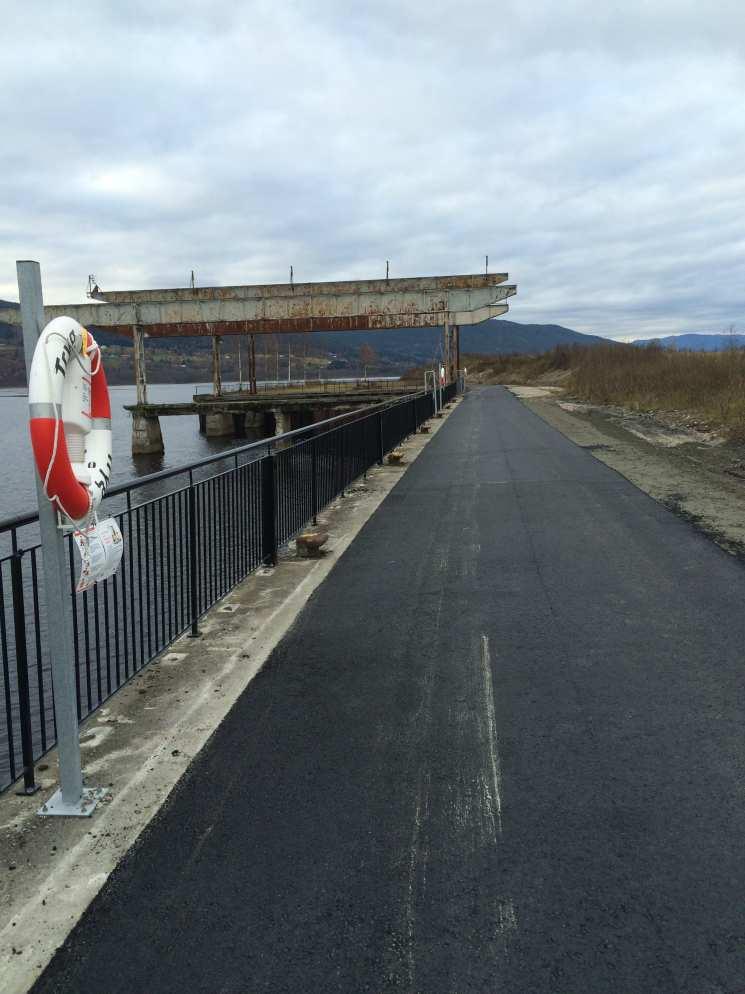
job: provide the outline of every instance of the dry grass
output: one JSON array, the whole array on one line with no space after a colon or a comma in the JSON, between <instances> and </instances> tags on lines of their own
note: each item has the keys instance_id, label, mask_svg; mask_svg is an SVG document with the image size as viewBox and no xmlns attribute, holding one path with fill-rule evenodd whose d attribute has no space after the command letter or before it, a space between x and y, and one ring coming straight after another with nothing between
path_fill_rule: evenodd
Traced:
<instances>
[{"instance_id":1,"label":"dry grass","mask_svg":"<svg viewBox=\"0 0 745 994\"><path fill-rule=\"evenodd\" d=\"M460 364L468 370L468 382L523 384L564 382L570 374L570 370L577 360L576 352L580 351L571 346L558 346L552 350L538 355L511 354L490 356L482 355L467 355L462 357Z\"/></svg>"},{"instance_id":2,"label":"dry grass","mask_svg":"<svg viewBox=\"0 0 745 994\"><path fill-rule=\"evenodd\" d=\"M668 350L654 347L617 346L585 348L579 362L574 366L567 385L573 394L582 399L599 404L616 404L638 411L679 411L695 415L713 427L724 429L730 437L745 441L745 350L737 349L708 353Z\"/></svg>"},{"instance_id":3,"label":"dry grass","mask_svg":"<svg viewBox=\"0 0 745 994\"><path fill-rule=\"evenodd\" d=\"M639 411L683 412L715 428L724 430L732 440L745 441L745 349L733 349L715 353L688 352L663 349L657 346L642 347L610 344L606 346L561 346L542 355L526 356L468 357L464 363L477 381L504 383L559 383L578 399L601 405L616 405Z\"/></svg>"}]
</instances>

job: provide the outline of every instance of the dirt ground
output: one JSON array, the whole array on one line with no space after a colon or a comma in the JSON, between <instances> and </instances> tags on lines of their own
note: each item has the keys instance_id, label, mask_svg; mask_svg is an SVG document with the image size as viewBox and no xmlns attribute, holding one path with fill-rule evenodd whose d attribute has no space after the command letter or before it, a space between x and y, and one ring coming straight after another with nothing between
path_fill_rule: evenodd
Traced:
<instances>
[{"instance_id":1,"label":"dirt ground","mask_svg":"<svg viewBox=\"0 0 745 994\"><path fill-rule=\"evenodd\" d=\"M538 415L577 444L592 451L594 455L672 511L688 520L730 553L745 562L745 445L730 442L680 413L637 414L623 409L599 407L573 401L559 388L547 386L508 386L510 390Z\"/></svg>"}]
</instances>

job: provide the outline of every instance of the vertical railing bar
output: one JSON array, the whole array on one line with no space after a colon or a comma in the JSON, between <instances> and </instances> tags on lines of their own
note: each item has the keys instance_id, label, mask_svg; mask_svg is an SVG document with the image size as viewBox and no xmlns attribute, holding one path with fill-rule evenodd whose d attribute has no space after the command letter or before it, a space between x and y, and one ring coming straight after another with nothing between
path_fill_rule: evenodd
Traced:
<instances>
[{"instance_id":1,"label":"vertical railing bar","mask_svg":"<svg viewBox=\"0 0 745 994\"><path fill-rule=\"evenodd\" d=\"M23 586L23 550L17 550L11 559L11 576L17 686L24 782L21 794L30 795L38 790L34 780L34 758L27 648L27 638L25 612L25 600Z\"/></svg>"},{"instance_id":2,"label":"vertical railing bar","mask_svg":"<svg viewBox=\"0 0 745 994\"><path fill-rule=\"evenodd\" d=\"M90 713L92 709L92 682L90 660L91 653L90 640L90 631L89 602L88 591L83 591L82 596L83 628L85 655L86 695L87 709L86 713ZM75 594L73 589L73 598L75 598Z\"/></svg>"},{"instance_id":3,"label":"vertical railing bar","mask_svg":"<svg viewBox=\"0 0 745 994\"><path fill-rule=\"evenodd\" d=\"M112 691L111 676L111 652L110 635L109 612L109 597L110 579L107 578L103 583L103 607L105 646L106 673L107 683L107 695L111 695Z\"/></svg>"},{"instance_id":4,"label":"vertical railing bar","mask_svg":"<svg viewBox=\"0 0 745 994\"><path fill-rule=\"evenodd\" d=\"M96 684L98 699L96 707L100 704L103 698L102 683L101 661L100 640L100 621L99 598L99 585L95 584L93 588L93 614L95 641L96 673ZM94 710L91 706L90 710Z\"/></svg>"},{"instance_id":5,"label":"vertical railing bar","mask_svg":"<svg viewBox=\"0 0 745 994\"><path fill-rule=\"evenodd\" d=\"M201 555L199 577L201 598L200 599L200 611L207 609L209 598L208 569L208 523L205 519L208 507L208 483L204 481L200 484L199 493L199 499L200 511L198 519L198 539L200 543L200 551Z\"/></svg>"},{"instance_id":6,"label":"vertical railing bar","mask_svg":"<svg viewBox=\"0 0 745 994\"><path fill-rule=\"evenodd\" d=\"M149 502L143 506L143 552L145 568L146 592L145 602L146 606L147 628L147 656L143 658L143 664L147 663L153 655L158 642L157 631L158 618L157 611L157 579L155 575L155 557L157 553L157 538L153 533L155 529L153 504Z\"/></svg>"},{"instance_id":7,"label":"vertical railing bar","mask_svg":"<svg viewBox=\"0 0 745 994\"><path fill-rule=\"evenodd\" d=\"M188 558L189 551L188 522L189 493L187 489L180 492L179 512L180 558L180 584L181 588L180 611L180 630L184 631L190 624L190 611L189 607L191 594L188 587L190 574Z\"/></svg>"},{"instance_id":8,"label":"vertical railing bar","mask_svg":"<svg viewBox=\"0 0 745 994\"><path fill-rule=\"evenodd\" d=\"M11 689L8 644L5 611L4 585L2 571L2 563L0 563L0 648L2 655L6 723L8 734L8 757L11 782L15 782L16 776L15 747L12 716Z\"/></svg>"},{"instance_id":9,"label":"vertical railing bar","mask_svg":"<svg viewBox=\"0 0 745 994\"><path fill-rule=\"evenodd\" d=\"M127 585L126 581L127 573L127 564L125 561L124 568L120 571L121 589L121 607L122 629L122 647L124 659L124 668L125 680L129 675L129 650L128 639L129 631L127 605ZM125 517L124 511L119 517L119 523L124 541L125 527L124 521ZM127 513L127 538L129 535L129 516ZM121 676L118 681L121 683Z\"/></svg>"},{"instance_id":10,"label":"vertical railing bar","mask_svg":"<svg viewBox=\"0 0 745 994\"><path fill-rule=\"evenodd\" d=\"M175 511L176 497L174 493L167 497L166 508L167 539L166 546L167 578L168 629L167 634L169 644L173 638L175 607L174 599L176 587L172 572L175 562L175 549L172 549L175 533Z\"/></svg>"},{"instance_id":11,"label":"vertical railing bar","mask_svg":"<svg viewBox=\"0 0 745 994\"><path fill-rule=\"evenodd\" d=\"M162 499L151 504L151 514L153 534L152 550L153 578L153 601L155 642L152 655L157 654L164 643L164 617L163 600L164 596L163 575L163 545L164 537L162 527Z\"/></svg>"},{"instance_id":12,"label":"vertical railing bar","mask_svg":"<svg viewBox=\"0 0 745 994\"><path fill-rule=\"evenodd\" d=\"M183 601L184 593L183 570L183 536L182 491L177 491L174 506L174 539L175 543L174 548L175 619L176 635L184 631L184 621Z\"/></svg>"},{"instance_id":13,"label":"vertical railing bar","mask_svg":"<svg viewBox=\"0 0 745 994\"><path fill-rule=\"evenodd\" d=\"M127 524L129 553L130 595L131 626L132 642L132 674L137 670L137 632L135 607L136 603L134 577L134 539L135 529L130 490L127 494ZM127 669L126 674L128 678L130 674Z\"/></svg>"},{"instance_id":14,"label":"vertical railing bar","mask_svg":"<svg viewBox=\"0 0 745 994\"><path fill-rule=\"evenodd\" d=\"M38 700L40 718L41 748L44 753L47 748L47 712L44 689L44 682L43 655L41 642L40 619L40 610L38 590L38 577L37 548L32 548L31 553L32 591L36 663Z\"/></svg>"},{"instance_id":15,"label":"vertical railing bar","mask_svg":"<svg viewBox=\"0 0 745 994\"><path fill-rule=\"evenodd\" d=\"M264 562L268 561L273 565L277 564L276 501L275 472L275 455L271 453L261 461L262 471L262 516L263 524L262 557Z\"/></svg>"},{"instance_id":16,"label":"vertical railing bar","mask_svg":"<svg viewBox=\"0 0 745 994\"><path fill-rule=\"evenodd\" d=\"M198 637L199 633L197 622L199 612L198 607L198 592L197 588L198 578L198 537L196 515L196 506L197 498L196 489L193 479L193 474L190 470L189 477L188 497L189 515L189 562L190 588L191 637Z\"/></svg>"},{"instance_id":17,"label":"vertical railing bar","mask_svg":"<svg viewBox=\"0 0 745 994\"><path fill-rule=\"evenodd\" d=\"M214 547L213 528L212 481L207 479L204 483L204 505L201 523L204 534L204 554L203 569L205 573L205 600L202 608L206 609L212 605L213 599L214 578L212 574L212 554Z\"/></svg>"},{"instance_id":18,"label":"vertical railing bar","mask_svg":"<svg viewBox=\"0 0 745 994\"><path fill-rule=\"evenodd\" d=\"M223 487L224 493L224 518L225 524L223 542L225 550L225 592L231 588L232 584L232 565L234 546L234 536L232 532L231 521L231 496L232 474L227 474L224 478L224 483Z\"/></svg>"},{"instance_id":19,"label":"vertical railing bar","mask_svg":"<svg viewBox=\"0 0 745 994\"><path fill-rule=\"evenodd\" d=\"M115 662L115 668L116 684L117 690L121 685L121 658L119 615L119 603L120 599L119 592L120 582L118 571L113 578L113 602L114 626Z\"/></svg>"},{"instance_id":20,"label":"vertical railing bar","mask_svg":"<svg viewBox=\"0 0 745 994\"><path fill-rule=\"evenodd\" d=\"M219 489L221 494L219 516L219 521L222 525L220 541L220 545L223 551L222 560L222 587L219 596L224 596L228 588L230 572L229 510L229 476L220 477Z\"/></svg>"},{"instance_id":21,"label":"vertical railing bar","mask_svg":"<svg viewBox=\"0 0 745 994\"><path fill-rule=\"evenodd\" d=\"M140 581L137 586L138 590L138 621L140 650L139 669L144 665L146 659L145 650L145 623L144 596L145 592L142 580L143 575L142 558L142 515L143 509L141 505L135 509L136 523L137 549L137 570Z\"/></svg>"},{"instance_id":22,"label":"vertical railing bar","mask_svg":"<svg viewBox=\"0 0 745 994\"><path fill-rule=\"evenodd\" d=\"M245 493L246 475L244 466L237 469L237 526L239 530L239 576L241 580L246 577L246 527L245 504Z\"/></svg>"},{"instance_id":23,"label":"vertical railing bar","mask_svg":"<svg viewBox=\"0 0 745 994\"><path fill-rule=\"evenodd\" d=\"M215 477L211 477L209 485L209 509L210 543L209 549L210 559L210 576L211 580L210 595L210 607L214 604L217 598L216 594L219 584L217 573L219 568L216 554L217 544L217 532L216 509L217 498Z\"/></svg>"},{"instance_id":24,"label":"vertical railing bar","mask_svg":"<svg viewBox=\"0 0 745 994\"><path fill-rule=\"evenodd\" d=\"M158 651L159 639L159 592L158 565L160 533L156 526L156 507L154 503L150 503L147 507L145 518L147 539L145 549L146 561L151 572L151 584L149 591L148 603L152 610L148 612L149 631L153 633L152 643L149 642L149 659Z\"/></svg>"},{"instance_id":25,"label":"vertical railing bar","mask_svg":"<svg viewBox=\"0 0 745 994\"><path fill-rule=\"evenodd\" d=\"M163 528L163 516L164 504L167 516L167 506L168 496L158 502L159 558L158 562L160 571L159 584L159 589L161 616L161 640L156 651L160 650L167 643L166 628L166 603L169 595L168 586L168 577L166 569L166 551L168 535Z\"/></svg>"}]
</instances>

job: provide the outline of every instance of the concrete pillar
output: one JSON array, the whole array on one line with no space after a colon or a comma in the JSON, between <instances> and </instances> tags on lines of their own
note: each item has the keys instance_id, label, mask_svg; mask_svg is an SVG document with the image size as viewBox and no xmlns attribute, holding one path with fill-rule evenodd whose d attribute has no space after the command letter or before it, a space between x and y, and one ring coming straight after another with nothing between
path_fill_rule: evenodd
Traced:
<instances>
[{"instance_id":1,"label":"concrete pillar","mask_svg":"<svg viewBox=\"0 0 745 994\"><path fill-rule=\"evenodd\" d=\"M274 425L267 426L268 417L266 412L257 410L246 412L244 421L246 437L252 440L258 440L272 435Z\"/></svg>"},{"instance_id":2,"label":"concrete pillar","mask_svg":"<svg viewBox=\"0 0 745 994\"><path fill-rule=\"evenodd\" d=\"M147 454L162 454L164 450L162 435L158 417L138 415L133 416L132 441L132 455Z\"/></svg>"},{"instance_id":3,"label":"concrete pillar","mask_svg":"<svg viewBox=\"0 0 745 994\"><path fill-rule=\"evenodd\" d=\"M271 411L274 417L274 435L277 436L292 430L291 419L289 412L280 408L276 408Z\"/></svg>"},{"instance_id":4,"label":"concrete pillar","mask_svg":"<svg viewBox=\"0 0 745 994\"><path fill-rule=\"evenodd\" d=\"M229 437L233 435L234 431L233 415L217 412L207 412L205 419L205 433L207 437Z\"/></svg>"},{"instance_id":5,"label":"concrete pillar","mask_svg":"<svg viewBox=\"0 0 745 994\"><path fill-rule=\"evenodd\" d=\"M264 432L266 427L266 415L264 411L248 411L245 415L245 430L248 432ZM267 432L269 435L271 432Z\"/></svg>"}]
</instances>

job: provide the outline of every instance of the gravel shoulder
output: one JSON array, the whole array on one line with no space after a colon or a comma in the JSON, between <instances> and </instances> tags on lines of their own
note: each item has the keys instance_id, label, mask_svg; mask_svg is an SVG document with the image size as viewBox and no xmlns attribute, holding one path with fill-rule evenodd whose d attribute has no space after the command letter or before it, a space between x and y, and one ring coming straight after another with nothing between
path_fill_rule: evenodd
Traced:
<instances>
[{"instance_id":1,"label":"gravel shoulder","mask_svg":"<svg viewBox=\"0 0 745 994\"><path fill-rule=\"evenodd\" d=\"M510 390L530 409L576 444L592 451L595 456L666 507L687 520L731 554L745 561L745 446L731 443L680 416L638 414L618 408L605 408L574 402L557 389L550 387L508 386Z\"/></svg>"}]
</instances>

